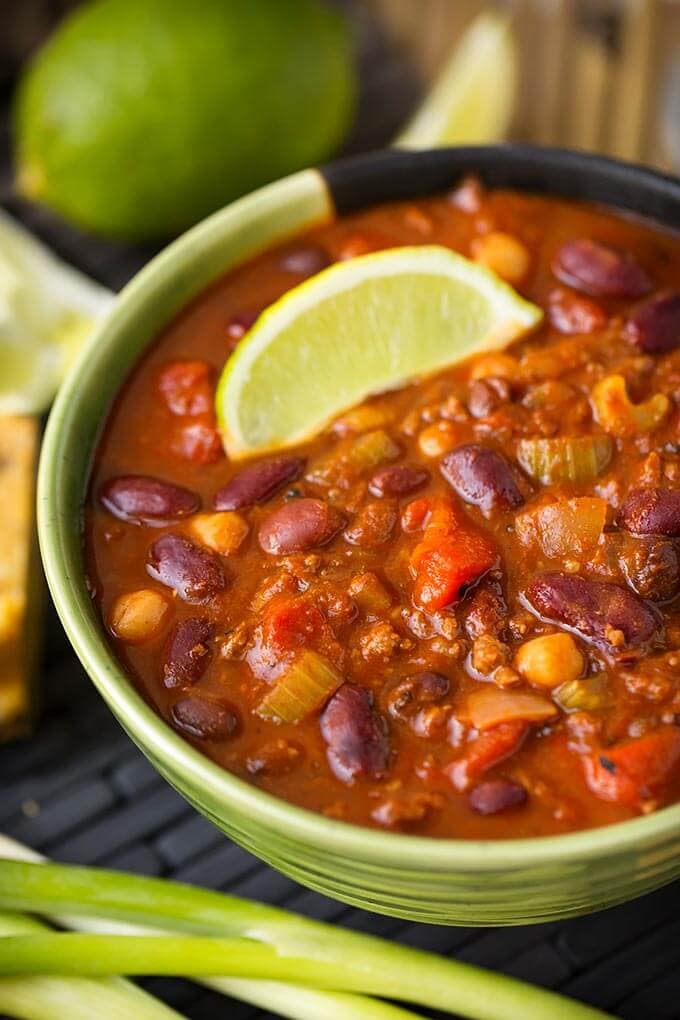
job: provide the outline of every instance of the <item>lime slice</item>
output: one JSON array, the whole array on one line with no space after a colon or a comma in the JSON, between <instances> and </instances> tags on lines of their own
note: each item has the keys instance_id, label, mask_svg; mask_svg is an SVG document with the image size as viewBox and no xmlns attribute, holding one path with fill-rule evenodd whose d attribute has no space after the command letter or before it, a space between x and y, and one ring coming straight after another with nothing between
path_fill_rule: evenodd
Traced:
<instances>
[{"instance_id":1,"label":"lime slice","mask_svg":"<svg viewBox=\"0 0 680 1020\"><path fill-rule=\"evenodd\" d=\"M94 323L109 308L113 295L57 259L40 243L7 216L0 214L0 414L35 414L47 409L72 359Z\"/></svg>"},{"instance_id":2,"label":"lime slice","mask_svg":"<svg viewBox=\"0 0 680 1020\"><path fill-rule=\"evenodd\" d=\"M489 270L442 246L422 246L391 249L335 264L287 293L259 318L224 369L215 401L225 448L233 459L289 446L310 438L335 416L371 394L396 387L415 377L426 375L477 352L502 347L540 322L542 313Z\"/></svg>"},{"instance_id":3,"label":"lime slice","mask_svg":"<svg viewBox=\"0 0 680 1020\"><path fill-rule=\"evenodd\" d=\"M491 13L479 15L464 34L424 102L395 143L398 147L418 149L447 145L492 142L505 137L511 122L517 89L517 58L509 21L506 16Z\"/></svg>"}]
</instances>

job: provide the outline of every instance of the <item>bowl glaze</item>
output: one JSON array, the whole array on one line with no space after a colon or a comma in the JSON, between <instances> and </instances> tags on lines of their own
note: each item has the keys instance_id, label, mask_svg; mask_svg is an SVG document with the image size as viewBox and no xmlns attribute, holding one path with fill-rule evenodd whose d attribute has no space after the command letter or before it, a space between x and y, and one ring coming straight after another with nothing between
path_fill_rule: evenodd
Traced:
<instances>
[{"instance_id":1,"label":"bowl glaze","mask_svg":"<svg viewBox=\"0 0 680 1020\"><path fill-rule=\"evenodd\" d=\"M613 826L560 836L498 841L439 840L371 830L329 819L279 800L222 770L181 738L143 700L113 655L85 583L81 527L91 457L110 402L140 353L177 311L225 270L268 247L344 212L383 201L422 196L445 188L465 173L476 172L491 186L506 186L605 203L680 228L680 182L643 168L567 151L507 145L422 152L378 152L300 173L255 192L214 215L171 244L127 286L83 352L54 405L45 436L38 482L39 535L45 570L57 610L79 658L119 721L164 777L203 814L238 843L306 886L360 907L413 920L450 924L489 925L546 921L599 909L644 893L680 875L680 805Z\"/></svg>"}]
</instances>

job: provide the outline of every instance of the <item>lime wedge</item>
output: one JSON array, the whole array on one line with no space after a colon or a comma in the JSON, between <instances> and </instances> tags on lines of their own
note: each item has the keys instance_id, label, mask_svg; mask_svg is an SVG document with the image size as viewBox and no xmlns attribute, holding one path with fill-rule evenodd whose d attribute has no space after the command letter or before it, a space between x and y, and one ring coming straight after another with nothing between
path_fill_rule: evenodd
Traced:
<instances>
[{"instance_id":1,"label":"lime wedge","mask_svg":"<svg viewBox=\"0 0 680 1020\"><path fill-rule=\"evenodd\" d=\"M47 408L72 360L94 323L110 306L113 295L57 259L51 252L7 216L0 214L0 414L36 414Z\"/></svg>"},{"instance_id":2,"label":"lime wedge","mask_svg":"<svg viewBox=\"0 0 680 1020\"><path fill-rule=\"evenodd\" d=\"M447 145L492 142L505 137L511 122L517 89L517 60L514 42L508 17L488 12L478 16L464 34L419 110L394 144L399 147L418 149Z\"/></svg>"},{"instance_id":3,"label":"lime wedge","mask_svg":"<svg viewBox=\"0 0 680 1020\"><path fill-rule=\"evenodd\" d=\"M216 407L225 448L234 459L296 444L311 437L336 415L371 394L393 388L454 363L478 351L502 347L540 322L542 312L489 270L442 246L422 246L391 249L335 264L287 293L259 318L226 365L217 390Z\"/></svg>"}]
</instances>

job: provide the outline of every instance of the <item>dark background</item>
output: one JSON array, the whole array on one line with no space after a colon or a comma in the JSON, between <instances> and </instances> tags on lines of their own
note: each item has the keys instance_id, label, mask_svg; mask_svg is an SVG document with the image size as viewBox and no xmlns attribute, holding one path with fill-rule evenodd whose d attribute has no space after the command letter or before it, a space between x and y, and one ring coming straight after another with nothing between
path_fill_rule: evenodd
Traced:
<instances>
[{"instance_id":1,"label":"dark background","mask_svg":"<svg viewBox=\"0 0 680 1020\"><path fill-rule=\"evenodd\" d=\"M120 729L78 665L51 607L48 614L42 676L45 689L44 712L32 738L0 748L0 829L58 860L103 865L151 875L164 875L277 904L358 930L368 931L521 977L565 992L629 1020L667 1020L680 1017L680 883L620 908L564 923L509 929L450 928L409 923L356 910L305 890L233 844L170 789ZM69 2L57 0L0 0L0 204L14 213L68 259L107 286L118 289L154 252L151 248L122 246L95 240L66 227L55 218L16 199L12 194L9 146L8 106L14 79L22 60ZM386 40L360 0L346 1L355 23L362 78L361 111L348 151L384 145L416 102L420 89L416 74ZM264 1013L179 980L153 979L144 984L193 1020L227 1017L231 1020L265 1020Z\"/></svg>"}]
</instances>

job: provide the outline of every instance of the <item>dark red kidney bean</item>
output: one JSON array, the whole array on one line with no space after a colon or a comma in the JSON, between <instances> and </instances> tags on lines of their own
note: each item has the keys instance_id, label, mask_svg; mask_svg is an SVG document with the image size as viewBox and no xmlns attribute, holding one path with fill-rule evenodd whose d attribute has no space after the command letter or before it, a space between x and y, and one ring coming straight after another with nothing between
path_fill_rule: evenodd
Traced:
<instances>
[{"instance_id":1,"label":"dark red kidney bean","mask_svg":"<svg viewBox=\"0 0 680 1020\"><path fill-rule=\"evenodd\" d=\"M486 417L508 402L511 397L511 390L510 385L505 379L488 378L473 381L470 385L470 390L468 400L468 408L471 414L477 419Z\"/></svg>"},{"instance_id":2,"label":"dark red kidney bean","mask_svg":"<svg viewBox=\"0 0 680 1020\"><path fill-rule=\"evenodd\" d=\"M331 260L327 252L318 245L306 245L291 248L282 254L279 261L280 268L287 272L308 276L315 274L330 264Z\"/></svg>"},{"instance_id":3,"label":"dark red kidney bean","mask_svg":"<svg viewBox=\"0 0 680 1020\"><path fill-rule=\"evenodd\" d=\"M372 694L365 688L345 682L329 701L321 717L321 733L328 747L327 756L332 771L341 781L350 784L360 777L380 777L386 772L389 759L389 742L386 721L374 708Z\"/></svg>"},{"instance_id":4,"label":"dark red kidney bean","mask_svg":"<svg viewBox=\"0 0 680 1020\"><path fill-rule=\"evenodd\" d=\"M166 481L148 476L136 475L124 475L107 480L99 489L99 502L118 519L131 523L161 526L192 514L200 509L200 499L195 493Z\"/></svg>"},{"instance_id":5,"label":"dark red kidney bean","mask_svg":"<svg viewBox=\"0 0 680 1020\"><path fill-rule=\"evenodd\" d=\"M533 612L541 618L576 631L586 640L612 654L623 653L628 649L644 644L656 636L660 627L660 619L655 611L633 592L616 584L591 580L579 576L556 573L542 574L532 580L523 593L524 601Z\"/></svg>"},{"instance_id":6,"label":"dark red kidney bean","mask_svg":"<svg viewBox=\"0 0 680 1020\"><path fill-rule=\"evenodd\" d=\"M169 688L193 685L201 678L212 656L209 644L212 634L212 628L208 620L202 617L190 617L178 622L169 635L164 648L162 660L162 677L164 685Z\"/></svg>"},{"instance_id":7,"label":"dark red kidney bean","mask_svg":"<svg viewBox=\"0 0 680 1020\"><path fill-rule=\"evenodd\" d=\"M174 589L179 596L187 602L198 603L206 602L222 591L226 585L225 574L219 557L206 549L195 544L185 536L177 533L169 533L162 536L154 542L149 551L147 563L147 571L151 577L170 588Z\"/></svg>"},{"instance_id":8,"label":"dark red kidney bean","mask_svg":"<svg viewBox=\"0 0 680 1020\"><path fill-rule=\"evenodd\" d=\"M413 674L397 681L390 689L387 696L387 707L389 714L397 718L404 720L412 709L441 700L449 693L450 687L449 679L442 674L429 670Z\"/></svg>"},{"instance_id":9,"label":"dark red kidney bean","mask_svg":"<svg viewBox=\"0 0 680 1020\"><path fill-rule=\"evenodd\" d=\"M632 489L621 510L619 519L621 526L631 533L639 535L662 535L668 537L680 537L680 490L653 488L649 489Z\"/></svg>"},{"instance_id":10,"label":"dark red kidney bean","mask_svg":"<svg viewBox=\"0 0 680 1020\"><path fill-rule=\"evenodd\" d=\"M288 457L284 456L256 463L243 469L215 494L213 501L214 508L219 511L228 511L240 509L265 501L284 485L298 478L304 468L305 460L299 457Z\"/></svg>"},{"instance_id":11,"label":"dark red kidney bean","mask_svg":"<svg viewBox=\"0 0 680 1020\"><path fill-rule=\"evenodd\" d=\"M305 551L326 544L338 532L345 522L344 517L323 501L310 498L293 499L276 510L261 525L258 536L261 548L266 552L273 555L286 555L290 553Z\"/></svg>"},{"instance_id":12,"label":"dark red kidney bean","mask_svg":"<svg viewBox=\"0 0 680 1020\"><path fill-rule=\"evenodd\" d=\"M213 368L208 362L183 360L170 363L164 367L159 376L158 388L168 409L172 414L180 416L193 416L212 412L214 400Z\"/></svg>"},{"instance_id":13,"label":"dark red kidney bean","mask_svg":"<svg viewBox=\"0 0 680 1020\"><path fill-rule=\"evenodd\" d=\"M429 481L430 475L427 469L404 464L385 467L376 471L370 479L368 487L371 494L377 497L405 495L415 491Z\"/></svg>"},{"instance_id":14,"label":"dark red kidney bean","mask_svg":"<svg viewBox=\"0 0 680 1020\"><path fill-rule=\"evenodd\" d=\"M678 543L673 541L655 536L626 537L618 560L629 584L640 596L653 602L670 602L680 593L680 561Z\"/></svg>"},{"instance_id":15,"label":"dark red kidney bean","mask_svg":"<svg viewBox=\"0 0 680 1020\"><path fill-rule=\"evenodd\" d=\"M551 324L560 332L565 335L588 334L604 328L608 321L607 313L600 305L588 298L562 288L556 288L550 294L548 300L548 311Z\"/></svg>"},{"instance_id":16,"label":"dark red kidney bean","mask_svg":"<svg viewBox=\"0 0 680 1020\"><path fill-rule=\"evenodd\" d=\"M238 725L238 719L234 712L222 704L197 696L190 695L177 701L172 708L172 719L175 726L188 735L201 739L223 739L231 735L236 729Z\"/></svg>"},{"instance_id":17,"label":"dark red kidney bean","mask_svg":"<svg viewBox=\"0 0 680 1020\"><path fill-rule=\"evenodd\" d=\"M440 464L441 473L457 494L466 502L487 511L497 508L507 509L517 507L524 503L524 498L514 478L509 464L500 453L478 444L471 443L458 447L443 458Z\"/></svg>"},{"instance_id":18,"label":"dark red kidney bean","mask_svg":"<svg viewBox=\"0 0 680 1020\"><path fill-rule=\"evenodd\" d=\"M553 262L553 273L563 282L593 297L616 298L634 298L643 296L651 290L652 284L646 272L631 255L606 244L589 239L577 239L566 243L559 250Z\"/></svg>"},{"instance_id":19,"label":"dark red kidney bean","mask_svg":"<svg viewBox=\"0 0 680 1020\"><path fill-rule=\"evenodd\" d=\"M250 330L259 317L260 312L246 310L235 314L228 320L226 330L228 339L235 344Z\"/></svg>"},{"instance_id":20,"label":"dark red kidney bean","mask_svg":"<svg viewBox=\"0 0 680 1020\"><path fill-rule=\"evenodd\" d=\"M497 778L483 781L471 790L468 796L469 807L478 814L485 815L495 814L524 804L527 799L527 792L524 786L514 780Z\"/></svg>"},{"instance_id":21,"label":"dark red kidney bean","mask_svg":"<svg viewBox=\"0 0 680 1020\"><path fill-rule=\"evenodd\" d=\"M625 339L647 354L661 354L677 349L680 345L680 291L657 294L638 308L627 322L623 332Z\"/></svg>"},{"instance_id":22,"label":"dark red kidney bean","mask_svg":"<svg viewBox=\"0 0 680 1020\"><path fill-rule=\"evenodd\" d=\"M179 457L192 463L199 464L213 464L224 457L224 451L220 435L210 418L206 422L194 421L181 427L170 443L171 452Z\"/></svg>"}]
</instances>

